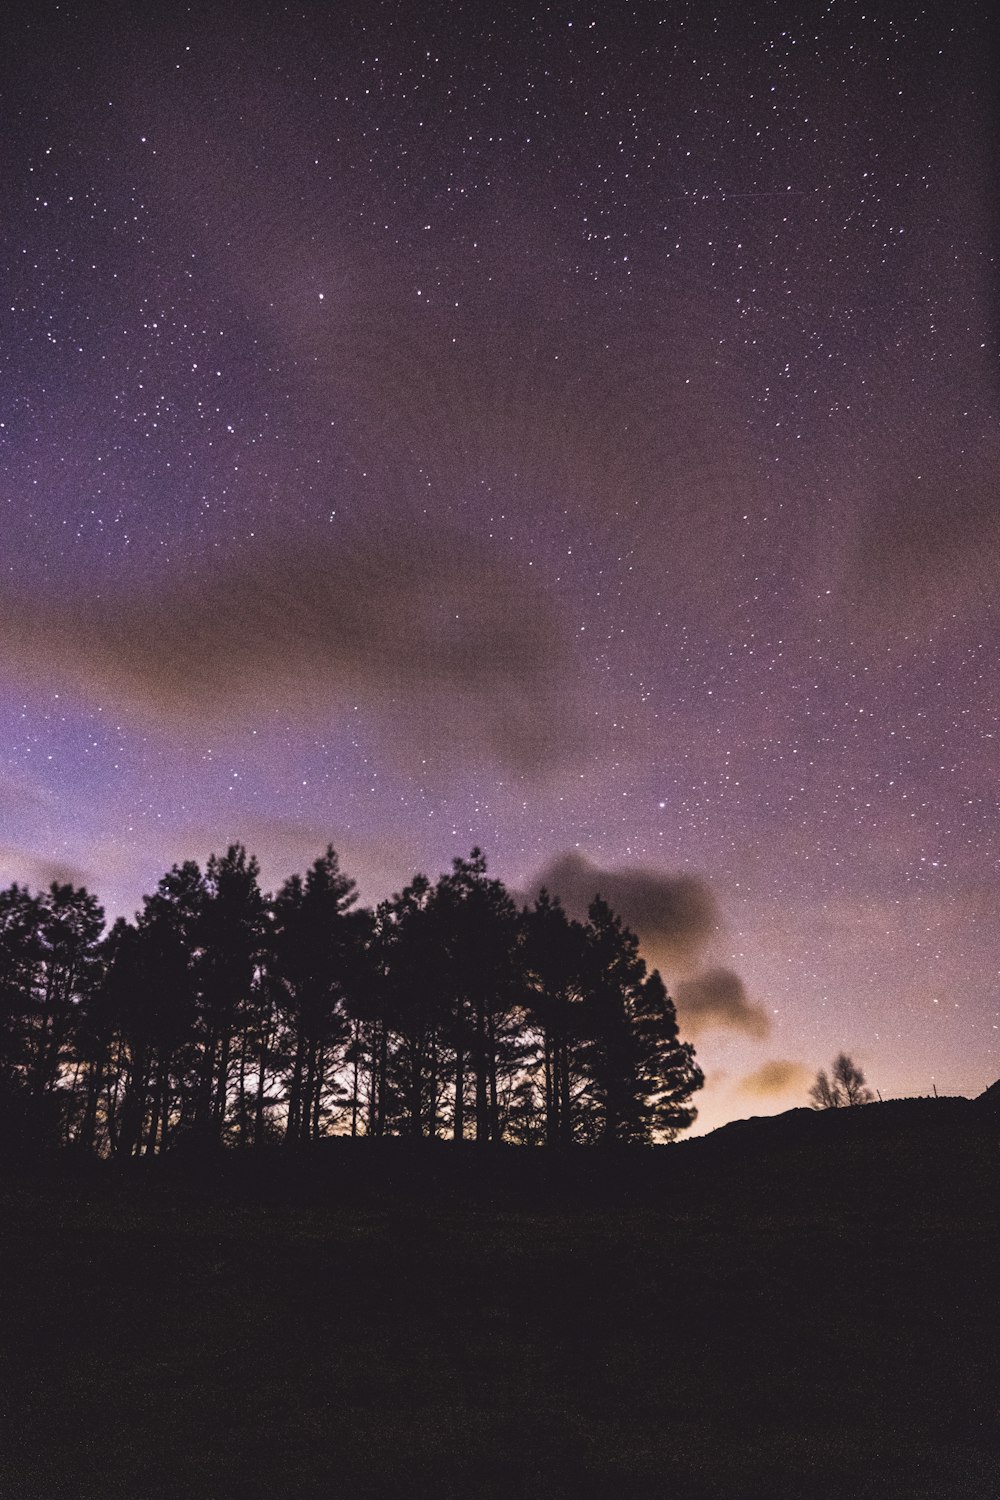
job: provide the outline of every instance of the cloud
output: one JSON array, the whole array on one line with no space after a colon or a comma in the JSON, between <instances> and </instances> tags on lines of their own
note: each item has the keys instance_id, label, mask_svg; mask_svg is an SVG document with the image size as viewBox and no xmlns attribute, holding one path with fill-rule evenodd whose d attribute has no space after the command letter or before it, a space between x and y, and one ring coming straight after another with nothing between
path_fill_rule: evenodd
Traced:
<instances>
[{"instance_id":1,"label":"cloud","mask_svg":"<svg viewBox=\"0 0 1000 1500\"><path fill-rule=\"evenodd\" d=\"M690 1035L697 1036L711 1029L724 1029L737 1031L762 1040L769 1035L771 1027L770 1019L765 1009L748 998L742 979L733 971L723 967L715 967L691 978L683 980L676 986L675 998L683 1029Z\"/></svg>"},{"instance_id":2,"label":"cloud","mask_svg":"<svg viewBox=\"0 0 1000 1500\"><path fill-rule=\"evenodd\" d=\"M687 874L671 875L647 868L600 868L578 852L570 851L554 858L532 881L529 894L533 899L543 886L560 898L570 915L585 919L589 905L598 893L639 937L644 947L655 960L688 964L695 960L719 924L719 915L712 892L703 880Z\"/></svg>"},{"instance_id":3,"label":"cloud","mask_svg":"<svg viewBox=\"0 0 1000 1500\"><path fill-rule=\"evenodd\" d=\"M231 556L141 588L134 583L102 596L40 602L10 597L0 598L4 655L21 676L56 678L86 695L184 735L219 726L253 726L276 712L302 722L330 725L360 712L378 718L385 749L404 762L475 764L486 760L529 773L544 772L580 747L582 730L571 692L575 676L566 631L552 599L523 579L512 559L501 559L456 531L428 524L422 528L389 525L380 540L346 532L340 541L305 534L300 540L265 538Z\"/></svg>"},{"instance_id":4,"label":"cloud","mask_svg":"<svg viewBox=\"0 0 1000 1500\"><path fill-rule=\"evenodd\" d=\"M784 1094L802 1089L811 1081L812 1073L804 1065L790 1060L772 1059L765 1062L756 1070L742 1079L738 1086L741 1091L759 1097L765 1097Z\"/></svg>"},{"instance_id":5,"label":"cloud","mask_svg":"<svg viewBox=\"0 0 1000 1500\"><path fill-rule=\"evenodd\" d=\"M53 883L70 884L76 887L87 885L90 889L90 882L86 872L72 864L42 856L21 847L12 845L0 845L0 882L6 885L16 882L34 890L46 889Z\"/></svg>"},{"instance_id":6,"label":"cloud","mask_svg":"<svg viewBox=\"0 0 1000 1500\"><path fill-rule=\"evenodd\" d=\"M844 591L849 625L855 625L859 612L867 625L895 630L974 627L1000 598L1000 521L996 477L1000 448L993 434L968 445L963 438L961 462L955 462L953 438L945 426L934 424L915 443L905 466L889 470L874 481L859 506L856 524L846 532Z\"/></svg>"},{"instance_id":7,"label":"cloud","mask_svg":"<svg viewBox=\"0 0 1000 1500\"><path fill-rule=\"evenodd\" d=\"M8 817L17 818L52 806L56 799L50 790L24 775L8 771L0 771L0 813Z\"/></svg>"}]
</instances>

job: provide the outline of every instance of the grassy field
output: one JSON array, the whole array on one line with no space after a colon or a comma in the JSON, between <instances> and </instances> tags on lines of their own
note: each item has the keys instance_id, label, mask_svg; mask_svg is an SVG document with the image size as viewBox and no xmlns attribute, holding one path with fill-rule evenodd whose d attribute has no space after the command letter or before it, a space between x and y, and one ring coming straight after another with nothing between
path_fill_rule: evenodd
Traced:
<instances>
[{"instance_id":1,"label":"grassy field","mask_svg":"<svg viewBox=\"0 0 1000 1500\"><path fill-rule=\"evenodd\" d=\"M695 1143L603 1165L597 1180L509 1152L491 1178L438 1152L428 1181L427 1158L401 1152L318 1159L251 1170L224 1163L212 1172L60 1167L43 1176L9 1176L0 1196L0 1493L4 1500L419 1496L822 1497L894 1495L997 1500L998 1480L995 1163L992 1137L958 1135L936 1155L917 1140L875 1151L840 1141L828 1150Z\"/></svg>"}]
</instances>

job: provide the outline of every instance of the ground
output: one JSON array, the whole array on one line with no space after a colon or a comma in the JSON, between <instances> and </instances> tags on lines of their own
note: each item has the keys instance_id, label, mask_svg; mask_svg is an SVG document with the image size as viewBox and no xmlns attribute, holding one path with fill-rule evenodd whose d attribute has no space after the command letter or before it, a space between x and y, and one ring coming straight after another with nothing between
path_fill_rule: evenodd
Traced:
<instances>
[{"instance_id":1,"label":"ground","mask_svg":"<svg viewBox=\"0 0 1000 1500\"><path fill-rule=\"evenodd\" d=\"M929 1135L887 1129L837 1135L821 1123L597 1160L511 1153L480 1164L472 1153L340 1150L296 1162L118 1170L70 1161L6 1176L0 1202L0 1410L0 1492L6 1500L158 1500L343 1496L525 1497L529 1496L718 1497L962 1496L964 1500L997 1500L995 1132L953 1121Z\"/></svg>"}]
</instances>

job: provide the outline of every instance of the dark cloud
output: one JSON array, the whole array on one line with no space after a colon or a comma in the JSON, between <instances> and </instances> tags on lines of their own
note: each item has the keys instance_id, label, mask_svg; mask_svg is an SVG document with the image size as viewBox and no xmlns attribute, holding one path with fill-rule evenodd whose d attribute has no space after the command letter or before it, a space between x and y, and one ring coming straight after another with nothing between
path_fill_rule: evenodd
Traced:
<instances>
[{"instance_id":1,"label":"dark cloud","mask_svg":"<svg viewBox=\"0 0 1000 1500\"><path fill-rule=\"evenodd\" d=\"M802 1064L790 1060L769 1059L753 1072L742 1079L738 1086L741 1091L759 1097L786 1094L806 1087L812 1076L809 1069Z\"/></svg>"},{"instance_id":2,"label":"dark cloud","mask_svg":"<svg viewBox=\"0 0 1000 1500\"><path fill-rule=\"evenodd\" d=\"M581 731L571 696L574 672L565 629L553 600L528 582L510 559L502 559L455 531L428 527L392 529L378 541L360 537L259 540L233 556L147 586L39 605L6 596L2 639L15 670L67 681L83 693L184 733L204 727L255 725L276 711L300 723L340 723L356 711L376 715L385 733L382 748L402 760L473 764L486 759L527 772L545 771L579 748Z\"/></svg>"},{"instance_id":3,"label":"dark cloud","mask_svg":"<svg viewBox=\"0 0 1000 1500\"><path fill-rule=\"evenodd\" d=\"M696 1036L713 1029L735 1030L755 1038L764 1038L770 1033L770 1018L763 1007L749 999L742 981L734 971L723 967L715 967L677 984L675 994L678 1012L686 1033Z\"/></svg>"},{"instance_id":4,"label":"dark cloud","mask_svg":"<svg viewBox=\"0 0 1000 1500\"><path fill-rule=\"evenodd\" d=\"M643 868L602 869L577 852L570 851L556 857L536 877L529 888L532 899L543 886L559 897L570 914L583 919L595 895L600 895L641 938L644 948L655 961L688 964L697 958L720 921L713 895L705 882L694 875L674 875Z\"/></svg>"},{"instance_id":5,"label":"dark cloud","mask_svg":"<svg viewBox=\"0 0 1000 1500\"><path fill-rule=\"evenodd\" d=\"M0 882L6 885L16 882L33 890L46 889L53 883L91 886L86 872L70 863L49 858L18 846L10 845L0 845Z\"/></svg>"}]
</instances>

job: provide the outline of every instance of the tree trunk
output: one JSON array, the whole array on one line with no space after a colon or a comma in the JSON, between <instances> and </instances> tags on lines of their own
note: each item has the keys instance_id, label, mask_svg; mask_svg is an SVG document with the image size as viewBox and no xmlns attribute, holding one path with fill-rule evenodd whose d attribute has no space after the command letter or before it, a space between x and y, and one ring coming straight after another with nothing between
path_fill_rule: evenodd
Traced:
<instances>
[{"instance_id":1,"label":"tree trunk","mask_svg":"<svg viewBox=\"0 0 1000 1500\"><path fill-rule=\"evenodd\" d=\"M438 1131L438 1086L437 1031L432 1028L430 1040L429 1114L428 1131L429 1137L436 1140Z\"/></svg>"},{"instance_id":2,"label":"tree trunk","mask_svg":"<svg viewBox=\"0 0 1000 1500\"><path fill-rule=\"evenodd\" d=\"M304 1041L300 1024L296 1038L296 1046L289 1097L285 1136L286 1142L297 1142L299 1137L299 1120L301 1104L304 1052Z\"/></svg>"},{"instance_id":3,"label":"tree trunk","mask_svg":"<svg viewBox=\"0 0 1000 1500\"><path fill-rule=\"evenodd\" d=\"M423 1075L424 1053L423 1046L417 1041L411 1040L409 1055L407 1099L407 1107L409 1118L409 1134L415 1138L421 1138L423 1134Z\"/></svg>"},{"instance_id":4,"label":"tree trunk","mask_svg":"<svg viewBox=\"0 0 1000 1500\"><path fill-rule=\"evenodd\" d=\"M454 1097L453 1138L459 1141L464 1140L465 1106L464 1096L465 1088L465 1065L466 1059L463 1040L461 1036L461 1026L464 1018L460 1007L459 1016L459 1038L456 1048L456 1069Z\"/></svg>"},{"instance_id":5,"label":"tree trunk","mask_svg":"<svg viewBox=\"0 0 1000 1500\"><path fill-rule=\"evenodd\" d=\"M305 1073L305 1081L302 1091L298 1137L302 1145L310 1140L316 1072L316 1042L311 1037L307 1043Z\"/></svg>"},{"instance_id":6,"label":"tree trunk","mask_svg":"<svg viewBox=\"0 0 1000 1500\"><path fill-rule=\"evenodd\" d=\"M213 1144L221 1143L226 1118L228 1099L228 1084L231 1042L231 1032L227 1024L223 1031L212 1112L213 1130Z\"/></svg>"},{"instance_id":7,"label":"tree trunk","mask_svg":"<svg viewBox=\"0 0 1000 1500\"><path fill-rule=\"evenodd\" d=\"M268 1048L268 1040L269 1018L265 1017L261 1024L257 1061L257 1076L255 1094L253 1139L255 1148L263 1145L264 1133L264 1090Z\"/></svg>"},{"instance_id":8,"label":"tree trunk","mask_svg":"<svg viewBox=\"0 0 1000 1500\"><path fill-rule=\"evenodd\" d=\"M109 1070L106 1086L107 1096L106 1106L109 1149L112 1154L118 1154L118 1099L121 1076L121 1046L120 1041L116 1048L116 1064L113 1070Z\"/></svg>"},{"instance_id":9,"label":"tree trunk","mask_svg":"<svg viewBox=\"0 0 1000 1500\"><path fill-rule=\"evenodd\" d=\"M79 1139L82 1146L89 1150L94 1148L96 1137L96 1127L98 1103L104 1082L105 1056L92 1063L88 1075L85 1106L79 1134Z\"/></svg>"},{"instance_id":10,"label":"tree trunk","mask_svg":"<svg viewBox=\"0 0 1000 1500\"><path fill-rule=\"evenodd\" d=\"M314 1141L320 1138L322 1096L325 1084L326 1060L324 1047L320 1044L317 1057L315 1085L312 1112L312 1137Z\"/></svg>"},{"instance_id":11,"label":"tree trunk","mask_svg":"<svg viewBox=\"0 0 1000 1500\"><path fill-rule=\"evenodd\" d=\"M149 1059L147 1048L139 1047L133 1057L123 1101L118 1139L118 1152L127 1157L133 1156L141 1141L147 1104Z\"/></svg>"},{"instance_id":12,"label":"tree trunk","mask_svg":"<svg viewBox=\"0 0 1000 1500\"><path fill-rule=\"evenodd\" d=\"M377 1107L377 1097L379 1086L377 1067L378 1048L377 1044L378 1022L373 1022L369 1034L369 1065L368 1070L369 1082L366 1133L369 1137L374 1136Z\"/></svg>"},{"instance_id":13,"label":"tree trunk","mask_svg":"<svg viewBox=\"0 0 1000 1500\"><path fill-rule=\"evenodd\" d=\"M54 977L51 965L47 968L42 1011L35 1040L35 1055L30 1071L30 1091L39 1098L45 1090L50 1030L52 1017L54 985Z\"/></svg>"},{"instance_id":14,"label":"tree trunk","mask_svg":"<svg viewBox=\"0 0 1000 1500\"><path fill-rule=\"evenodd\" d=\"M352 1095L351 1124L351 1137L356 1139L358 1131L358 1116L359 1100L358 1096L360 1072L360 1022L355 1021L353 1031L353 1072Z\"/></svg>"},{"instance_id":15,"label":"tree trunk","mask_svg":"<svg viewBox=\"0 0 1000 1500\"><path fill-rule=\"evenodd\" d=\"M488 1052L487 1057L489 1122L488 1120L489 1140L495 1142L499 1140L500 1132L497 1081L497 1071L495 1017L491 1010L487 1018L487 1030Z\"/></svg>"},{"instance_id":16,"label":"tree trunk","mask_svg":"<svg viewBox=\"0 0 1000 1500\"><path fill-rule=\"evenodd\" d=\"M69 1146L72 1126L72 1118L75 1107L79 1082L79 1077L82 1064L78 1059L74 1066L73 1077L68 1091L64 1091L64 1114L62 1134L62 1146Z\"/></svg>"},{"instance_id":17,"label":"tree trunk","mask_svg":"<svg viewBox=\"0 0 1000 1500\"><path fill-rule=\"evenodd\" d=\"M384 1136L388 1101L386 1084L388 1068L388 1028L384 1022L379 1026L379 1078L378 1105L376 1119L376 1134L380 1137Z\"/></svg>"},{"instance_id":18,"label":"tree trunk","mask_svg":"<svg viewBox=\"0 0 1000 1500\"><path fill-rule=\"evenodd\" d=\"M489 1141L489 1121L487 1075L487 1053L485 1009L481 999L477 999L475 1006L475 1050L474 1054L475 1086L476 1141L481 1145Z\"/></svg>"},{"instance_id":19,"label":"tree trunk","mask_svg":"<svg viewBox=\"0 0 1000 1500\"><path fill-rule=\"evenodd\" d=\"M246 1083L246 1066L247 1034L245 1029L241 1032L237 1087L237 1105L238 1143L241 1148L245 1148L248 1143L248 1117Z\"/></svg>"},{"instance_id":20,"label":"tree trunk","mask_svg":"<svg viewBox=\"0 0 1000 1500\"><path fill-rule=\"evenodd\" d=\"M197 1095L194 1113L194 1127L201 1135L206 1136L211 1132L214 1101L214 1085L218 1038L214 1025L207 1039L198 1071L197 1084Z\"/></svg>"},{"instance_id":21,"label":"tree trunk","mask_svg":"<svg viewBox=\"0 0 1000 1500\"><path fill-rule=\"evenodd\" d=\"M570 1063L570 1047L566 1038L562 1036L560 1040L559 1079L560 1098L559 1115L560 1136L563 1144L571 1144L573 1140L573 1126L571 1104Z\"/></svg>"},{"instance_id":22,"label":"tree trunk","mask_svg":"<svg viewBox=\"0 0 1000 1500\"><path fill-rule=\"evenodd\" d=\"M454 1094L454 1106L453 1135L454 1139L460 1141L464 1140L465 1108L464 1094L465 1090L465 1050L460 1048L456 1055L456 1074Z\"/></svg>"},{"instance_id":23,"label":"tree trunk","mask_svg":"<svg viewBox=\"0 0 1000 1500\"><path fill-rule=\"evenodd\" d=\"M155 1154L156 1144L159 1131L160 1114L162 1103L163 1088L162 1079L162 1062L158 1060L154 1070L155 1081L153 1086L152 1101L149 1124L143 1149L143 1155L150 1156Z\"/></svg>"},{"instance_id":24,"label":"tree trunk","mask_svg":"<svg viewBox=\"0 0 1000 1500\"><path fill-rule=\"evenodd\" d=\"M158 1067L158 1141L154 1141L154 1149L158 1148L162 1152L166 1146L170 1119L170 1058L164 1051L159 1058Z\"/></svg>"}]
</instances>

